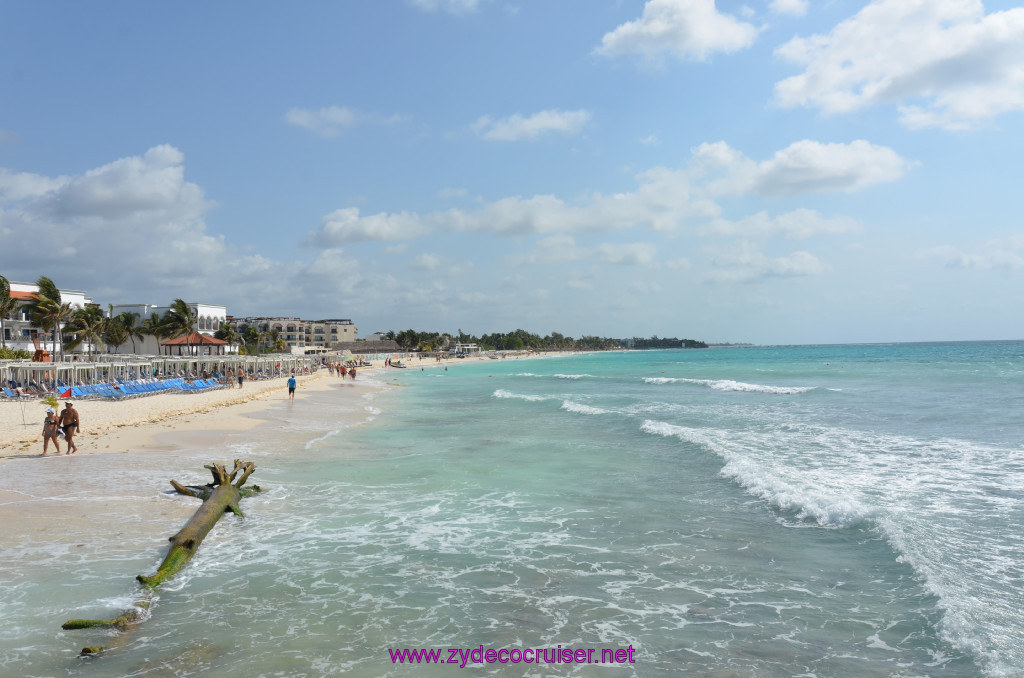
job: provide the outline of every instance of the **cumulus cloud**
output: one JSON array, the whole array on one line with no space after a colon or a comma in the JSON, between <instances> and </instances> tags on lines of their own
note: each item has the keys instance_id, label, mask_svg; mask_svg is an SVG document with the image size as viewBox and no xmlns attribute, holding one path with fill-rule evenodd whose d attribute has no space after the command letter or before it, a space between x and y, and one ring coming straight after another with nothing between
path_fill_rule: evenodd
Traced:
<instances>
[{"instance_id":1,"label":"cumulus cloud","mask_svg":"<svg viewBox=\"0 0 1024 678\"><path fill-rule=\"evenodd\" d=\"M573 237L563 234L540 239L534 250L523 259L523 263L532 265L571 262L579 258L580 254Z\"/></svg>"},{"instance_id":2,"label":"cumulus cloud","mask_svg":"<svg viewBox=\"0 0 1024 678\"><path fill-rule=\"evenodd\" d=\"M713 0L648 0L640 18L623 24L603 36L601 44L597 49L597 53L609 56L636 54L652 59L668 54L681 59L705 61L715 52L731 53L752 45L757 35L757 28L732 16L718 11Z\"/></svg>"},{"instance_id":3,"label":"cumulus cloud","mask_svg":"<svg viewBox=\"0 0 1024 678\"><path fill-rule=\"evenodd\" d=\"M604 263L623 265L645 265L650 263L654 260L658 250L652 243L644 242L637 242L633 243L602 243L595 249L600 260Z\"/></svg>"},{"instance_id":4,"label":"cumulus cloud","mask_svg":"<svg viewBox=\"0 0 1024 678\"><path fill-rule=\"evenodd\" d=\"M803 16L807 11L809 7L809 0L772 0L770 7L771 11L781 14L788 14L796 16Z\"/></svg>"},{"instance_id":5,"label":"cumulus cloud","mask_svg":"<svg viewBox=\"0 0 1024 678\"><path fill-rule=\"evenodd\" d=\"M184 154L172 146L157 146L138 156L124 157L79 175L64 177L29 175L0 169L0 243L0 270L13 279L31 280L47 274L59 284L88 290L98 303L168 302L176 297L229 305L231 314L299 313L309 309L335 309L339 299L357 300L371 307L398 297L404 288L389 275L366 269L367 265L336 247L319 250L312 262L305 264L242 251L239 245L209 232L204 218L213 205L199 186L185 179ZM60 247L38 247L39 242L60 243ZM215 272L216 286L210 287L210 272Z\"/></svg>"},{"instance_id":6,"label":"cumulus cloud","mask_svg":"<svg viewBox=\"0 0 1024 678\"><path fill-rule=\"evenodd\" d=\"M437 255L430 253L422 253L412 260L412 267L421 270L432 271L437 269L441 264L441 260Z\"/></svg>"},{"instance_id":7,"label":"cumulus cloud","mask_svg":"<svg viewBox=\"0 0 1024 678\"><path fill-rule=\"evenodd\" d=\"M878 146L863 140L857 140L847 144L801 140L777 152L772 159L758 163L747 158L723 142L702 145L693 152L697 161L706 171L725 170L725 176L715 183L716 190L723 193L736 194L754 193L769 196L830 192L856 192L874 184L895 181L914 165L888 147Z\"/></svg>"},{"instance_id":8,"label":"cumulus cloud","mask_svg":"<svg viewBox=\"0 0 1024 678\"><path fill-rule=\"evenodd\" d=\"M845 113L880 104L898 104L902 123L909 128L939 127L949 129L966 129L1002 113L1024 110L1024 7L986 14L981 0L874 0L852 17L838 24L830 33L795 38L775 50L778 57L805 67L804 72L776 83L775 96L783 107L811 106L830 114Z\"/></svg>"},{"instance_id":9,"label":"cumulus cloud","mask_svg":"<svg viewBox=\"0 0 1024 678\"><path fill-rule=\"evenodd\" d=\"M25 233L31 233L33 242L61 243L61 248L5 247L0 264L4 269L28 271L30 280L41 272L53 271L54 280L60 277L56 271L72 267L76 274L89 279L100 289L116 283L121 289L144 290L166 283L190 285L197 270L214 269L226 263L227 255L223 238L207 233L203 215L213 206L197 185L184 180L184 155L176 148L165 145L152 148L142 155L123 158L76 176L51 178L3 173L4 177L19 176L19 192L6 192L13 208L0 212L0 240L10 243L19 241Z\"/></svg>"},{"instance_id":10,"label":"cumulus cloud","mask_svg":"<svg viewBox=\"0 0 1024 678\"><path fill-rule=\"evenodd\" d=\"M541 239L531 253L521 260L524 264L536 265L541 264L558 264L581 260L592 260L599 263L617 265L648 265L656 259L657 249L654 244L647 242L619 243L602 243L593 248L579 247L571 236L561 234Z\"/></svg>"},{"instance_id":11,"label":"cumulus cloud","mask_svg":"<svg viewBox=\"0 0 1024 678\"><path fill-rule=\"evenodd\" d=\"M473 130L482 137L489 140L508 141L533 140L545 133L577 134L590 121L590 114L584 110L569 111L553 110L544 110L529 116L515 114L503 119L495 120L487 116L480 117L472 126Z\"/></svg>"},{"instance_id":12,"label":"cumulus cloud","mask_svg":"<svg viewBox=\"0 0 1024 678\"><path fill-rule=\"evenodd\" d=\"M7 169L0 168L0 205L9 201L17 201L39 196L54 190L67 183L68 177L60 177L52 178L30 173L14 172Z\"/></svg>"},{"instance_id":13,"label":"cumulus cloud","mask_svg":"<svg viewBox=\"0 0 1024 678\"><path fill-rule=\"evenodd\" d=\"M762 237L779 236L791 239L805 239L824 234L833 235L855 233L861 231L861 225L857 220L847 217L826 218L814 210L802 208L772 218L765 211L734 221L715 219L701 230L701 234L723 237Z\"/></svg>"},{"instance_id":14,"label":"cumulus cloud","mask_svg":"<svg viewBox=\"0 0 1024 678\"><path fill-rule=\"evenodd\" d=\"M418 236L426 232L427 227L416 214L403 213L395 214L378 213L373 215L361 216L359 208L341 208L323 217L320 230L309 235L309 243L321 247L336 247L343 244L369 240L386 241L402 240Z\"/></svg>"},{"instance_id":15,"label":"cumulus cloud","mask_svg":"<svg viewBox=\"0 0 1024 678\"><path fill-rule=\"evenodd\" d=\"M322 227L308 238L312 244L326 247L367 240L399 241L435 231L488 232L500 235L546 235L617 231L632 228L646 228L661 232L673 232L687 225L721 218L721 208L715 200L723 196L763 195L768 196L807 194L831 191L854 192L875 184L897 180L912 165L890 149L860 141L840 145L801 140L775 154L773 158L759 163L722 142L697 146L686 166L676 169L657 167L637 174L634 190L608 194L594 193L570 204L554 195L512 196L482 203L472 209L452 209L420 215L413 213L361 215L357 208L342 208L324 217ZM838 218L827 219L810 211L798 211L772 218L762 215L735 223L719 220L707 227L706 234L757 233L799 238L821 233L853 232L858 227L851 221Z\"/></svg>"},{"instance_id":16,"label":"cumulus cloud","mask_svg":"<svg viewBox=\"0 0 1024 678\"><path fill-rule=\"evenodd\" d=\"M712 263L715 268L707 278L714 282L752 282L769 278L787 278L819 275L824 272L824 267L815 255L804 251L797 251L785 256L772 258L755 249L748 243L744 242L738 246L722 252L712 258Z\"/></svg>"}]
</instances>

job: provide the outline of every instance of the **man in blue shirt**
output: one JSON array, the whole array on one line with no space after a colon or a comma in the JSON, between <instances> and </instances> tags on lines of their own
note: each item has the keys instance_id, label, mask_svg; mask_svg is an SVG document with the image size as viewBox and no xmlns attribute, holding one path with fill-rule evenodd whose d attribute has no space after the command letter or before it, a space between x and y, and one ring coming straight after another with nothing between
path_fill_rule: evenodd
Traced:
<instances>
[{"instance_id":1,"label":"man in blue shirt","mask_svg":"<svg viewBox=\"0 0 1024 678\"><path fill-rule=\"evenodd\" d=\"M295 392L296 386L296 380L293 374L287 382L288 386L289 400L294 401Z\"/></svg>"}]
</instances>

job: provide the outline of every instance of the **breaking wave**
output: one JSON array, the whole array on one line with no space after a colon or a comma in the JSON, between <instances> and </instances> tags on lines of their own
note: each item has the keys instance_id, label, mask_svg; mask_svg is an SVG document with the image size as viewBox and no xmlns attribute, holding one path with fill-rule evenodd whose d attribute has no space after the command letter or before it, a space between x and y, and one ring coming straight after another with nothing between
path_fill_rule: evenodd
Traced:
<instances>
[{"instance_id":1,"label":"breaking wave","mask_svg":"<svg viewBox=\"0 0 1024 678\"><path fill-rule=\"evenodd\" d=\"M778 395L792 395L805 393L816 389L818 387L796 387L776 386L745 383L732 380L719 380L659 377L646 377L643 382L650 384L659 385L673 383L685 383L705 386L714 390L725 392L745 392L762 393Z\"/></svg>"}]
</instances>

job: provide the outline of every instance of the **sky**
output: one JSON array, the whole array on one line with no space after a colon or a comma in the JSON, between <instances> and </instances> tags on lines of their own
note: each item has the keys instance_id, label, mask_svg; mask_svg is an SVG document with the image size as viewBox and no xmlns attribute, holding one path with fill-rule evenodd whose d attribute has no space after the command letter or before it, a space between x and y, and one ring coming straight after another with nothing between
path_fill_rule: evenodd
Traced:
<instances>
[{"instance_id":1,"label":"sky","mask_svg":"<svg viewBox=\"0 0 1024 678\"><path fill-rule=\"evenodd\" d=\"M1024 5L993 0L382 0L371 2L0 2L0 275L29 283L46 274L61 288L84 290L99 304L168 304L173 298L226 306L228 314L353 319L361 335L392 328L483 334L520 328L543 335L674 336L717 342L791 344L1024 338Z\"/></svg>"}]
</instances>

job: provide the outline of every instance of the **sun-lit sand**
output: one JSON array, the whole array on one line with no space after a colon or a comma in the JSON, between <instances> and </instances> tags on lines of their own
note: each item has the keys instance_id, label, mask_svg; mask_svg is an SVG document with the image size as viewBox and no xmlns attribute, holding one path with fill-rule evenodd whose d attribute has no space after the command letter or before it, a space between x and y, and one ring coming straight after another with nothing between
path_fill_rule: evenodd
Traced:
<instances>
[{"instance_id":1,"label":"sun-lit sand","mask_svg":"<svg viewBox=\"0 0 1024 678\"><path fill-rule=\"evenodd\" d=\"M242 389L228 388L196 393L162 393L124 400L84 399L72 401L81 418L81 432L75 439L79 454L142 451L153 447L154 437L170 431L241 430L257 425L258 414L272 403L287 400L287 378L258 381L247 380ZM42 424L47 406L39 399L26 399L20 402L0 402L0 460L18 457L42 456ZM298 376L297 394L300 399L304 390L329 388L333 379L325 368L313 374ZM409 369L441 367L489 359L484 357L454 360L413 359L404 361ZM377 360L371 366L357 371L384 369L383 360ZM66 442L61 441L61 456L67 452ZM402 370L394 369L395 379L402 374ZM49 455L56 454L51 446Z\"/></svg>"}]
</instances>

